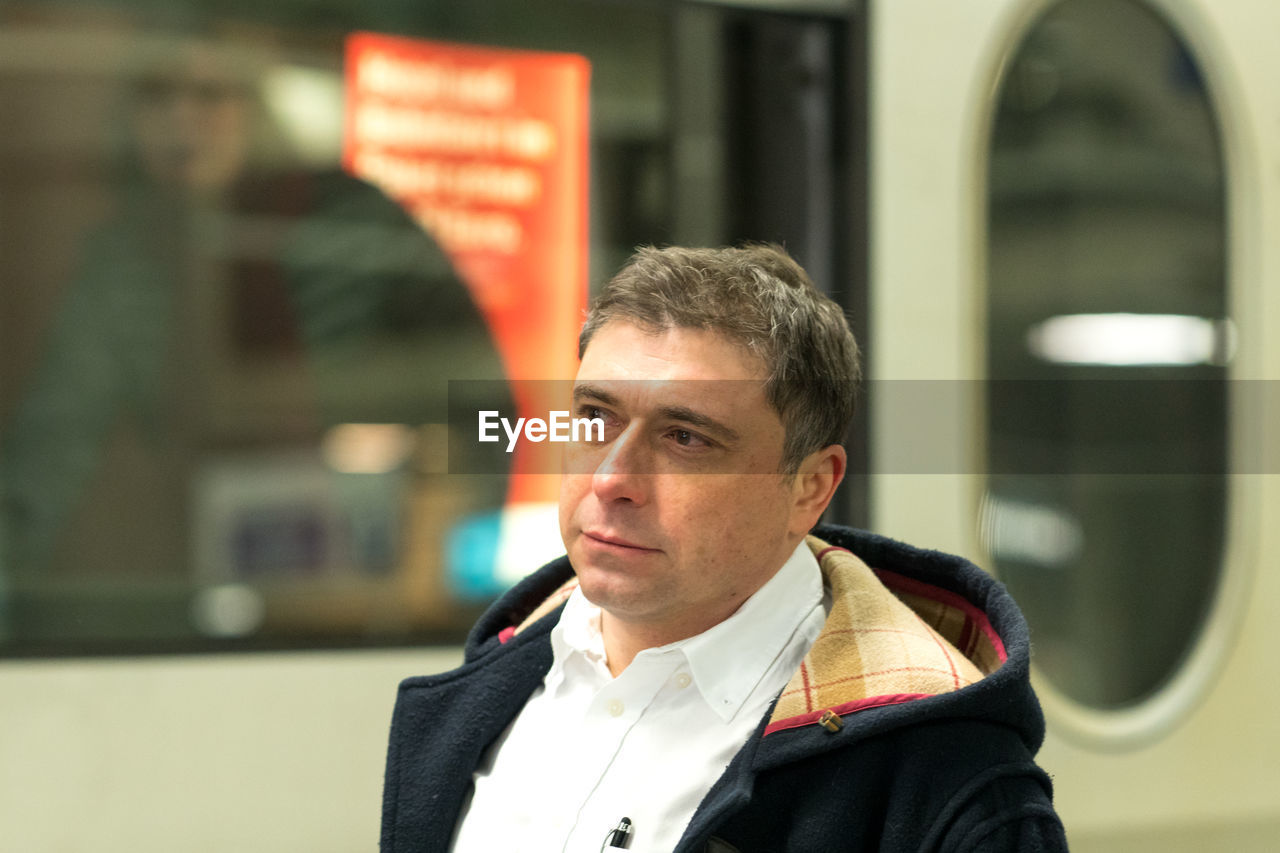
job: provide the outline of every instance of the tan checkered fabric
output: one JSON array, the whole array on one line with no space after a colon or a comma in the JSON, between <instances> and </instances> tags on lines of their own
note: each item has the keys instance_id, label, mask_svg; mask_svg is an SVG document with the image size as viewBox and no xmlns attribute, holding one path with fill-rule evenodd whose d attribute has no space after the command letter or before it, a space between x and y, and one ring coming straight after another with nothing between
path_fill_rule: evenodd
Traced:
<instances>
[{"instance_id":1,"label":"tan checkered fabric","mask_svg":"<svg viewBox=\"0 0 1280 853\"><path fill-rule=\"evenodd\" d=\"M833 605L823 630L781 695L766 732L818 722L827 710L839 714L954 691L979 680L1003 661L1003 649L980 612L955 595L888 573L876 573L852 553L811 536L806 542L818 558ZM977 665L956 647L957 641L970 648ZM896 592L888 587L895 585L911 591Z\"/></svg>"}]
</instances>

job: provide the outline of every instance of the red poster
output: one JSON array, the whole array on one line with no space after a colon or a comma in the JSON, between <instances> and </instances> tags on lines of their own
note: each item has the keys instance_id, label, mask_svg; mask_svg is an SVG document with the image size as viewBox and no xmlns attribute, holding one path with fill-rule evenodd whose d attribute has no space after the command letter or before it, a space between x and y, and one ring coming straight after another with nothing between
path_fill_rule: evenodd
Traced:
<instances>
[{"instance_id":1,"label":"red poster","mask_svg":"<svg viewBox=\"0 0 1280 853\"><path fill-rule=\"evenodd\" d=\"M582 56L469 46L357 32L347 42L345 168L377 185L410 210L451 257L488 321L510 380L571 378L576 368L575 342L587 295L587 224L589 64ZM517 453L511 496L513 502L555 500L555 485L546 478L525 474ZM522 415L535 415L528 401L518 401Z\"/></svg>"}]
</instances>

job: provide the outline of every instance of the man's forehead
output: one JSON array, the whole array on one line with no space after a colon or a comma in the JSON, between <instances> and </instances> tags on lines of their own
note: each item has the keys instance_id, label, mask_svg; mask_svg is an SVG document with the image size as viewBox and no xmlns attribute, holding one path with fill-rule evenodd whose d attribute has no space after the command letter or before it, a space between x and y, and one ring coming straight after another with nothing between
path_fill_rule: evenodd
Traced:
<instances>
[{"instance_id":1,"label":"man's forehead","mask_svg":"<svg viewBox=\"0 0 1280 853\"><path fill-rule=\"evenodd\" d=\"M716 330L675 326L657 329L645 327L622 319L612 319L598 329L584 350L577 378L596 380L610 379L627 380L763 380L768 372L764 361L744 344Z\"/></svg>"},{"instance_id":2,"label":"man's forehead","mask_svg":"<svg viewBox=\"0 0 1280 853\"><path fill-rule=\"evenodd\" d=\"M573 383L574 400L593 400L611 404L684 405L693 408L733 408L765 401L762 379L735 380L731 379L617 379L584 377L580 375Z\"/></svg>"}]
</instances>

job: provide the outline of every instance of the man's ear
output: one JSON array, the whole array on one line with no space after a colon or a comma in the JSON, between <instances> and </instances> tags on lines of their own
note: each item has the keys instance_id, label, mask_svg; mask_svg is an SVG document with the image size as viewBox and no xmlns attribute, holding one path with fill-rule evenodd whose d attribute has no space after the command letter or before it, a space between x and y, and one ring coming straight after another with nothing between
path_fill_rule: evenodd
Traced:
<instances>
[{"instance_id":1,"label":"man's ear","mask_svg":"<svg viewBox=\"0 0 1280 853\"><path fill-rule=\"evenodd\" d=\"M847 466L847 455L842 445L834 444L813 452L801 462L793 484L793 499L790 532L803 536L815 525L830 502L845 474Z\"/></svg>"}]
</instances>

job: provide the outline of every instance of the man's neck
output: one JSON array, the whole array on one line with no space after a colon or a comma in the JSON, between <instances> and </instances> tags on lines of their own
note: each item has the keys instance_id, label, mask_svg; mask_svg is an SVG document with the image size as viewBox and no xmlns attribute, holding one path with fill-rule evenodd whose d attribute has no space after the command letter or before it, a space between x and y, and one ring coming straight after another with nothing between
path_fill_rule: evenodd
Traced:
<instances>
[{"instance_id":1,"label":"man's neck","mask_svg":"<svg viewBox=\"0 0 1280 853\"><path fill-rule=\"evenodd\" d=\"M709 630L732 616L754 595L774 577L795 549L797 542L786 553L787 557L778 563L777 568L741 597L727 601L717 610L702 608L683 614L681 618L652 622L620 618L602 608L600 615L600 627L608 668L614 678L627 668L638 654L646 649L662 647L697 635Z\"/></svg>"},{"instance_id":2,"label":"man's neck","mask_svg":"<svg viewBox=\"0 0 1280 853\"><path fill-rule=\"evenodd\" d=\"M616 678L627 668L638 654L646 649L662 647L699 634L726 619L738 610L736 606L732 610L711 621L702 621L682 625L634 623L616 618L607 611L601 610L601 631L605 649L607 665L612 676Z\"/></svg>"}]
</instances>

